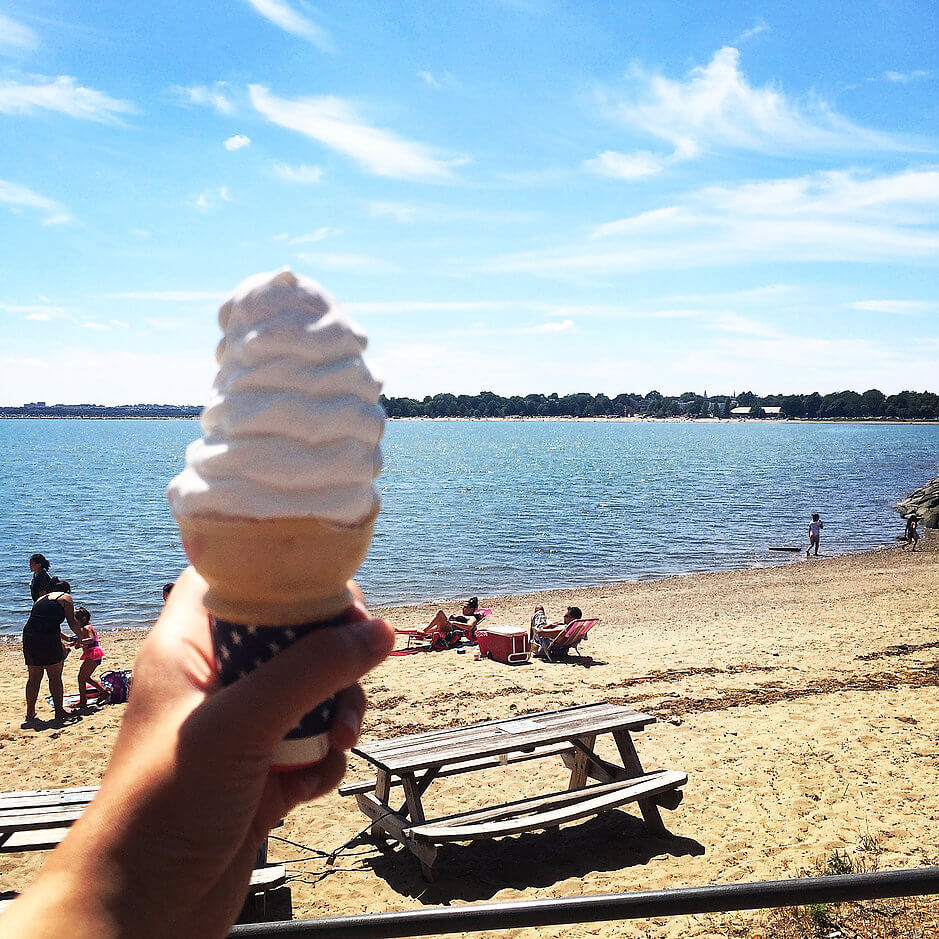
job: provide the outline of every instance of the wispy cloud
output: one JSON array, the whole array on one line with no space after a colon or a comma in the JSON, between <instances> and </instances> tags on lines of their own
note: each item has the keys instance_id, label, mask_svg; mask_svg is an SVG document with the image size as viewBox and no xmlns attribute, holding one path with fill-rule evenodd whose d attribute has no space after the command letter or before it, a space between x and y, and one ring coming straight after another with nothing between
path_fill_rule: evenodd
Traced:
<instances>
[{"instance_id":1,"label":"wispy cloud","mask_svg":"<svg viewBox=\"0 0 939 939\"><path fill-rule=\"evenodd\" d=\"M371 201L365 204L371 218L390 218L402 224L413 224L418 222L442 224L457 222L472 222L486 224L510 224L531 222L537 217L535 213L512 210L489 210L437 204L414 204L384 201Z\"/></svg>"},{"instance_id":2,"label":"wispy cloud","mask_svg":"<svg viewBox=\"0 0 939 939\"><path fill-rule=\"evenodd\" d=\"M27 50L32 50L38 47L38 37L32 29L0 14L0 49L6 47Z\"/></svg>"},{"instance_id":3,"label":"wispy cloud","mask_svg":"<svg viewBox=\"0 0 939 939\"><path fill-rule=\"evenodd\" d=\"M49 225L67 224L72 221L71 215L66 211L54 200L38 193L28 187L0 179L0 204L5 204L11 207L14 212L23 209L32 209L44 214L43 225Z\"/></svg>"},{"instance_id":4,"label":"wispy cloud","mask_svg":"<svg viewBox=\"0 0 939 939\"><path fill-rule=\"evenodd\" d=\"M332 235L338 234L338 230L334 228L326 226L321 226L313 231L299 235L291 236L287 233L282 233L274 237L274 240L284 242L289 245L296 245L314 243L321 241Z\"/></svg>"},{"instance_id":5,"label":"wispy cloud","mask_svg":"<svg viewBox=\"0 0 939 939\"><path fill-rule=\"evenodd\" d=\"M867 300L858 301L847 304L849 308L860 311L882 313L907 316L925 314L939 311L939 303L932 301L886 300Z\"/></svg>"},{"instance_id":6,"label":"wispy cloud","mask_svg":"<svg viewBox=\"0 0 939 939\"><path fill-rule=\"evenodd\" d=\"M890 70L884 72L883 77L888 81L893 83L906 84L916 81L931 78L935 73L931 70L918 69L907 72L890 71Z\"/></svg>"},{"instance_id":7,"label":"wispy cloud","mask_svg":"<svg viewBox=\"0 0 939 939\"><path fill-rule=\"evenodd\" d=\"M219 302L227 296L227 291L183 290L160 290L158 291L141 291L119 292L101 295L106 298L144 301L180 303L197 302Z\"/></svg>"},{"instance_id":8,"label":"wispy cloud","mask_svg":"<svg viewBox=\"0 0 939 939\"><path fill-rule=\"evenodd\" d=\"M321 181L323 174L322 168L317 166L304 164L293 166L282 163L274 163L273 172L278 178L288 182L302 184L313 184Z\"/></svg>"},{"instance_id":9,"label":"wispy cloud","mask_svg":"<svg viewBox=\"0 0 939 939\"><path fill-rule=\"evenodd\" d=\"M447 72L439 73L435 74L426 70L419 70L416 74L419 80L427 86L436 90L442 90L448 88L454 88L460 85L451 73Z\"/></svg>"},{"instance_id":10,"label":"wispy cloud","mask_svg":"<svg viewBox=\"0 0 939 939\"><path fill-rule=\"evenodd\" d=\"M171 91L186 103L211 107L221 114L230 115L235 113L236 107L229 88L226 82L218 81L212 85L172 86Z\"/></svg>"},{"instance_id":11,"label":"wispy cloud","mask_svg":"<svg viewBox=\"0 0 939 939\"><path fill-rule=\"evenodd\" d=\"M83 323L82 324L82 328L99 331L105 331L111 328L107 325L94 321L88 321Z\"/></svg>"},{"instance_id":12,"label":"wispy cloud","mask_svg":"<svg viewBox=\"0 0 939 939\"><path fill-rule=\"evenodd\" d=\"M113 98L99 91L78 85L75 78L68 76L49 78L38 76L34 83L24 83L11 80L0 83L0 113L32 115L40 111L50 111L65 114L74 118L113 124L121 123L119 115L135 113L137 108L130 102Z\"/></svg>"},{"instance_id":13,"label":"wispy cloud","mask_svg":"<svg viewBox=\"0 0 939 939\"><path fill-rule=\"evenodd\" d=\"M383 274L395 272L399 268L394 264L385 260L371 256L351 253L321 252L299 252L298 257L302 260L318 268L364 274Z\"/></svg>"},{"instance_id":14,"label":"wispy cloud","mask_svg":"<svg viewBox=\"0 0 939 939\"><path fill-rule=\"evenodd\" d=\"M464 329L452 330L450 334L455 336L540 335L556 335L566 333L575 329L575 322L571 319L566 319L562 321L550 321L534 325L520 326L499 326L491 327L484 324L480 324Z\"/></svg>"},{"instance_id":15,"label":"wispy cloud","mask_svg":"<svg viewBox=\"0 0 939 939\"><path fill-rule=\"evenodd\" d=\"M201 211L207 211L219 207L221 203L228 203L234 200L227 186L221 186L216 188L208 188L202 191L199 195L188 201L188 205Z\"/></svg>"},{"instance_id":16,"label":"wispy cloud","mask_svg":"<svg viewBox=\"0 0 939 939\"><path fill-rule=\"evenodd\" d=\"M224 148L229 151L235 151L249 146L251 142L250 138L248 136L241 134L236 134L226 139L223 143Z\"/></svg>"},{"instance_id":17,"label":"wispy cloud","mask_svg":"<svg viewBox=\"0 0 939 939\"><path fill-rule=\"evenodd\" d=\"M638 151L631 154L626 154L610 150L602 152L596 157L585 162L585 168L598 175L627 180L634 180L660 173L666 166L667 158L645 151Z\"/></svg>"},{"instance_id":18,"label":"wispy cloud","mask_svg":"<svg viewBox=\"0 0 939 939\"><path fill-rule=\"evenodd\" d=\"M61 306L46 303L38 304L13 304L0 302L0 311L11 314L24 315L27 320L40 321L47 321L66 315L66 309Z\"/></svg>"},{"instance_id":19,"label":"wispy cloud","mask_svg":"<svg viewBox=\"0 0 939 939\"><path fill-rule=\"evenodd\" d=\"M298 12L285 0L246 0L253 8L265 18L288 33L295 35L312 43L322 51L330 52L334 51L333 42L328 32L323 28Z\"/></svg>"},{"instance_id":20,"label":"wispy cloud","mask_svg":"<svg viewBox=\"0 0 939 939\"><path fill-rule=\"evenodd\" d=\"M735 41L738 43L746 41L762 33L769 31L770 26L761 18L756 21L752 27L741 32Z\"/></svg>"},{"instance_id":21,"label":"wispy cloud","mask_svg":"<svg viewBox=\"0 0 939 939\"><path fill-rule=\"evenodd\" d=\"M296 99L279 98L260 85L249 85L250 100L256 110L274 124L293 130L353 159L363 170L379 176L428 182L444 182L451 179L453 166L465 161L440 159L424 144L402 139L392 132L364 124L349 103L339 98L330 96Z\"/></svg>"},{"instance_id":22,"label":"wispy cloud","mask_svg":"<svg viewBox=\"0 0 939 939\"><path fill-rule=\"evenodd\" d=\"M681 203L602 224L593 229L589 242L538 252L527 252L497 258L482 265L484 270L532 272L547 276L610 275L646 268L689 268L705 266L797 261L892 262L902 259L932 264L939 252L939 230L935 227L939 204L939 170L923 170L876 177L854 172L823 172L802 177L724 187L708 187L688 194Z\"/></svg>"},{"instance_id":23,"label":"wispy cloud","mask_svg":"<svg viewBox=\"0 0 939 939\"><path fill-rule=\"evenodd\" d=\"M676 159L687 159L703 152L718 152L727 149L782 154L797 152L845 152L917 149L912 143L859 125L836 112L830 105L817 97L802 103L790 99L774 86L754 87L740 69L740 52L729 45L719 50L708 65L692 68L684 79L674 80L634 64L627 75L630 90L624 94L607 93L606 106L611 116L625 125L671 144Z\"/></svg>"}]
</instances>

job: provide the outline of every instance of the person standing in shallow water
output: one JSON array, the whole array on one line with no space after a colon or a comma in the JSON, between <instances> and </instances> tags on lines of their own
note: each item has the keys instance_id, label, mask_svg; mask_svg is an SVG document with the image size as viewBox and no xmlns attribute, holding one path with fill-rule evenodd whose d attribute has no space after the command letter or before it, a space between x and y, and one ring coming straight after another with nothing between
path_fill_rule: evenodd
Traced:
<instances>
[{"instance_id":1,"label":"person standing in shallow water","mask_svg":"<svg viewBox=\"0 0 939 939\"><path fill-rule=\"evenodd\" d=\"M820 533L823 527L823 524L818 513L813 513L811 521L808 527L809 545L806 551L806 556L808 557L813 548L815 556L818 556L820 537Z\"/></svg>"},{"instance_id":2,"label":"person standing in shallow water","mask_svg":"<svg viewBox=\"0 0 939 939\"><path fill-rule=\"evenodd\" d=\"M34 602L52 589L53 579L49 573L50 562L40 553L35 553L30 556L29 567L33 574L30 586L31 597Z\"/></svg>"}]
</instances>

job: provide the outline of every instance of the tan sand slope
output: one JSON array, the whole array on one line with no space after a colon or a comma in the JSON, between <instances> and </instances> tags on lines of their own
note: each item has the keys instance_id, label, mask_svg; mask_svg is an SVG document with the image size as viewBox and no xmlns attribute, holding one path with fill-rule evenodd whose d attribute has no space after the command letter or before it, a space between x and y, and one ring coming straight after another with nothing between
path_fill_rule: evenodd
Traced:
<instances>
[{"instance_id":1,"label":"tan sand slope","mask_svg":"<svg viewBox=\"0 0 939 939\"><path fill-rule=\"evenodd\" d=\"M798 876L834 850L875 849L881 869L939 861L936 788L939 751L939 540L933 535L914 553L894 548L859 555L802 560L786 566L514 597L483 598L497 622L527 623L534 603L543 603L551 617L573 602L601 620L584 646L584 661L509 667L452 651L391 658L366 680L372 703L363 735L374 738L605 699L628 704L662 718L636 740L645 766L682 769L690 775L683 805L664 816L673 838L647 837L635 812L616 811L559 829L448 849L437 882L427 885L411 856L359 844L332 866L292 845L273 842L272 856L288 860L295 917L399 909L439 903L543 897ZM3 646L0 790L93 784L100 778L123 708L114 705L59 731L21 732L24 673L18 642ZM562 764L543 761L436 782L424 805L439 814L565 787ZM352 800L333 797L296 811L276 834L305 845L332 851L365 826ZM726 936L729 918L712 916L644 922L514 931L509 936ZM40 867L42 854L0 854L3 890L22 889ZM129 667L140 636L128 632L103 638L108 667ZM424 625L437 607L428 605L385 611L395 626ZM66 663L67 685L73 685L78 663ZM353 759L350 776L365 776L365 767Z\"/></svg>"}]
</instances>

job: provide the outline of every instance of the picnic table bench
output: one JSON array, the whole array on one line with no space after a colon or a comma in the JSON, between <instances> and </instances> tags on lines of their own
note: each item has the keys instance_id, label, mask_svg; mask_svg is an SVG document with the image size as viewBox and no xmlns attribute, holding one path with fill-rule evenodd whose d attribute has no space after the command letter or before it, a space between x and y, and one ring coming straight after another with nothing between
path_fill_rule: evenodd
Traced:
<instances>
[{"instance_id":1,"label":"picnic table bench","mask_svg":"<svg viewBox=\"0 0 939 939\"><path fill-rule=\"evenodd\" d=\"M77 788L37 790L0 793L0 852L21 852L52 849L60 842L66 831L78 819L98 792L98 787L79 787ZM267 862L267 843L266 839L259 852L257 861L250 880L245 909L260 917L264 916L267 894L283 885L287 878L285 865ZM10 901L0 901L0 913L4 905Z\"/></svg>"},{"instance_id":2,"label":"picnic table bench","mask_svg":"<svg viewBox=\"0 0 939 939\"><path fill-rule=\"evenodd\" d=\"M659 808L676 809L688 777L682 772L668 770L644 771L630 735L655 722L654 717L617 705L598 703L378 741L355 746L352 752L374 765L377 771L374 779L340 786L339 795L355 797L361 811L372 820L371 836L399 841L419 859L425 877L432 879L440 845L543 829L637 802L648 830L658 833L664 830ZM434 779L555 756L560 757L571 773L567 790L430 819L426 818L422 798ZM603 759L594 750L598 736L611 733L623 765ZM397 809L391 802L391 790L401 786L406 801Z\"/></svg>"}]
</instances>

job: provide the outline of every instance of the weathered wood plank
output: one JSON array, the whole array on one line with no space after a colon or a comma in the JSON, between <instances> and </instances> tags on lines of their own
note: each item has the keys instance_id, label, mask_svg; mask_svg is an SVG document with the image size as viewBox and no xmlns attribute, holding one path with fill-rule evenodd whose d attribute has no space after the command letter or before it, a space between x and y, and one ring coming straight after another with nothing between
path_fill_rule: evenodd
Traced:
<instances>
[{"instance_id":1,"label":"weathered wood plank","mask_svg":"<svg viewBox=\"0 0 939 939\"><path fill-rule=\"evenodd\" d=\"M489 728L486 736L452 740L444 745L439 740L429 741L426 745L409 747L405 752L388 751L376 756L368 746L356 748L352 751L380 767L396 773L413 771L433 765L471 760L541 745L547 745L583 736L633 728L655 722L655 717L631 712L628 718L616 713L596 714L585 718L559 723L549 722L518 733L510 733L495 727Z\"/></svg>"},{"instance_id":2,"label":"weathered wood plank","mask_svg":"<svg viewBox=\"0 0 939 939\"><path fill-rule=\"evenodd\" d=\"M592 761L596 735L587 735L572 741L578 751L575 756L568 788L569 790L582 789L586 783L588 767Z\"/></svg>"},{"instance_id":3,"label":"weathered wood plank","mask_svg":"<svg viewBox=\"0 0 939 939\"><path fill-rule=\"evenodd\" d=\"M506 759L501 759L500 755L462 762L440 767L436 775L441 778L507 765L553 756L562 756L574 753L571 745L564 743L539 747L529 752L509 752ZM374 791L377 781L373 779L346 784L339 787L338 791L341 796L352 796L362 792ZM391 787L402 785L400 778L392 778Z\"/></svg>"},{"instance_id":4,"label":"weathered wood plank","mask_svg":"<svg viewBox=\"0 0 939 939\"><path fill-rule=\"evenodd\" d=\"M687 783L686 774L666 771L640 780L623 781L516 803L513 816L493 815L497 810L486 810L431 822L411 829L409 834L416 835L436 843L490 838L553 826L603 812L633 801L647 800L649 796Z\"/></svg>"},{"instance_id":5,"label":"weathered wood plank","mask_svg":"<svg viewBox=\"0 0 939 939\"><path fill-rule=\"evenodd\" d=\"M411 826L410 820L379 802L376 797L368 793L362 793L355 796L360 809L391 838L402 844L418 858L422 864L432 868L437 858L438 849L427 841L415 838L406 832Z\"/></svg>"},{"instance_id":6,"label":"weathered wood plank","mask_svg":"<svg viewBox=\"0 0 939 939\"><path fill-rule=\"evenodd\" d=\"M413 748L422 749L428 746L444 745L450 742L489 737L494 727L515 722L537 721L541 726L563 725L575 728L576 721L601 714L612 715L616 714L628 718L640 713L615 704L596 703L551 711L538 712L518 717L496 718L470 725L453 727L379 741L372 741L359 745L356 750L360 749L377 758L384 754L405 752Z\"/></svg>"},{"instance_id":7,"label":"weathered wood plank","mask_svg":"<svg viewBox=\"0 0 939 939\"><path fill-rule=\"evenodd\" d=\"M614 732L613 736L625 768L629 772L639 776L643 771L642 765L628 730L619 730ZM647 827L650 831L657 833L665 831L665 826L655 800L649 799L640 799L639 804L640 810Z\"/></svg>"}]
</instances>

